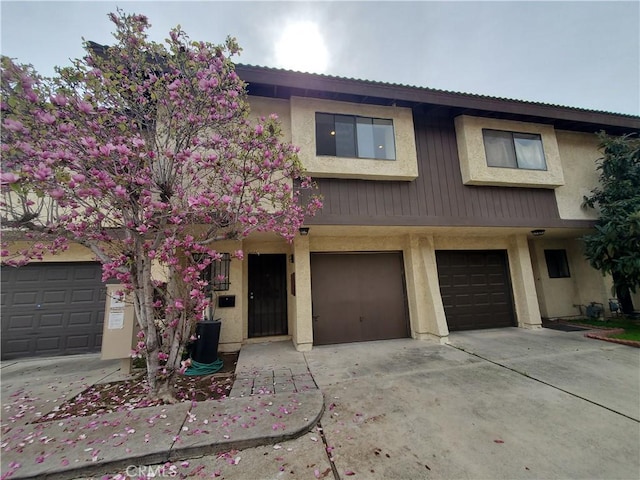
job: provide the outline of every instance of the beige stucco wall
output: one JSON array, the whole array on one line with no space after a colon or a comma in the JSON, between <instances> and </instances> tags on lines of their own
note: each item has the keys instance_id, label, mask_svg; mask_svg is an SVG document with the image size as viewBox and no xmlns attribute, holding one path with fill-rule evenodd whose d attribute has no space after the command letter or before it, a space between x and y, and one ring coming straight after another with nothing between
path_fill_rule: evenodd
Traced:
<instances>
[{"instance_id":1,"label":"beige stucco wall","mask_svg":"<svg viewBox=\"0 0 640 480\"><path fill-rule=\"evenodd\" d=\"M418 177L417 155L412 110L407 108L369 105L295 97L291 97L291 123L293 143L301 148L299 156L308 173L316 177L348 178L390 180L412 180ZM396 153L396 160L387 160L322 156L316 156L315 112L366 116L377 118L393 119Z\"/></svg>"},{"instance_id":2,"label":"beige stucco wall","mask_svg":"<svg viewBox=\"0 0 640 480\"><path fill-rule=\"evenodd\" d=\"M599 218L597 209L586 208L582 206L584 196L588 196L599 183L595 161L602 156L598 149L598 138L593 134L564 131L555 131L564 172L565 184L557 188L555 192L560 218L567 219L589 220Z\"/></svg>"},{"instance_id":3,"label":"beige stucco wall","mask_svg":"<svg viewBox=\"0 0 640 480\"><path fill-rule=\"evenodd\" d=\"M605 310L608 314L608 300L611 296L611 278L590 267L584 256L582 242L578 239L546 238L536 238L529 242L536 285L538 293L538 299L541 315L545 318L571 317L580 315L580 305L585 306L592 302L603 303ZM545 249L565 249L569 266L570 278L549 278L544 252Z\"/></svg>"},{"instance_id":4,"label":"beige stucco wall","mask_svg":"<svg viewBox=\"0 0 640 480\"><path fill-rule=\"evenodd\" d=\"M235 258L231 258L229 276L229 290L216 292L216 296L235 295L235 307L229 307L221 308L217 307L217 298L214 296L216 307L214 311L214 318L220 318L222 322L219 345L219 351L226 352L239 350L241 346L243 338L243 309L244 305L243 286L243 266L244 262ZM215 243L215 249L221 253L232 253L241 248L242 243L238 241L227 241Z\"/></svg>"},{"instance_id":5,"label":"beige stucco wall","mask_svg":"<svg viewBox=\"0 0 640 480\"><path fill-rule=\"evenodd\" d=\"M455 118L455 125L461 173L465 185L494 185L499 186L522 187L555 188L565 183L554 127L548 125L468 116L464 115ZM541 135L547 169L546 171L511 168L489 167L486 160L482 129L491 129L524 133L531 133Z\"/></svg>"},{"instance_id":6,"label":"beige stucco wall","mask_svg":"<svg viewBox=\"0 0 640 480\"><path fill-rule=\"evenodd\" d=\"M347 227L348 235L332 236L329 228L313 227L309 236L297 238L294 243L296 278L296 294L294 302L288 307L296 309L295 322L290 330L294 344L300 350L310 350L313 340L313 330L311 310L312 301L310 283L309 254L315 252L352 252L399 251L403 253L411 336L417 339L428 339L443 343L447 343L449 332L439 287L435 251L441 249L479 250L492 249L507 249L515 312L519 326L525 328L540 328L541 319L526 233L501 235L494 231L494 235L463 235L461 230L443 229L439 233L437 228L431 233L409 228L401 229L388 229L390 234L384 235L379 228L376 235L368 235L369 227Z\"/></svg>"},{"instance_id":7,"label":"beige stucco wall","mask_svg":"<svg viewBox=\"0 0 640 480\"><path fill-rule=\"evenodd\" d=\"M292 142L291 131L291 108L288 100L254 96L249 96L249 102L251 110L250 119L256 119L260 117L268 117L272 114L276 114L282 125L283 140L287 142Z\"/></svg>"},{"instance_id":8,"label":"beige stucco wall","mask_svg":"<svg viewBox=\"0 0 640 480\"><path fill-rule=\"evenodd\" d=\"M75 243L70 243L68 249L55 255L46 252L42 260L32 260L32 263L47 262L92 262L96 261L95 255L87 248ZM31 242L17 241L9 244L7 250L12 254L28 248ZM12 258L11 256L6 258Z\"/></svg>"}]
</instances>

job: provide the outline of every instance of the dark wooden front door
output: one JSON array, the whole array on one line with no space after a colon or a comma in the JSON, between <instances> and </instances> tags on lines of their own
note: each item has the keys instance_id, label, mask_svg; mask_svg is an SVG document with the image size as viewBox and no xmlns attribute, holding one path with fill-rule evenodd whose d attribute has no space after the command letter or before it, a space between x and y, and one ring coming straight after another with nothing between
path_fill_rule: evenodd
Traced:
<instances>
[{"instance_id":1,"label":"dark wooden front door","mask_svg":"<svg viewBox=\"0 0 640 480\"><path fill-rule=\"evenodd\" d=\"M441 295L449 330L453 331L514 326L515 320L508 269L507 252L503 250L490 250L488 251L436 251L436 257Z\"/></svg>"},{"instance_id":2,"label":"dark wooden front door","mask_svg":"<svg viewBox=\"0 0 640 480\"><path fill-rule=\"evenodd\" d=\"M248 261L249 276L248 280L249 292L248 312L249 316L248 334L250 338L277 335L287 335L288 331L287 324L286 254L250 254Z\"/></svg>"},{"instance_id":3,"label":"dark wooden front door","mask_svg":"<svg viewBox=\"0 0 640 480\"><path fill-rule=\"evenodd\" d=\"M403 338L409 335L404 281L402 252L376 253L356 253L334 254L312 253L311 259L314 344L318 345Z\"/></svg>"}]
</instances>

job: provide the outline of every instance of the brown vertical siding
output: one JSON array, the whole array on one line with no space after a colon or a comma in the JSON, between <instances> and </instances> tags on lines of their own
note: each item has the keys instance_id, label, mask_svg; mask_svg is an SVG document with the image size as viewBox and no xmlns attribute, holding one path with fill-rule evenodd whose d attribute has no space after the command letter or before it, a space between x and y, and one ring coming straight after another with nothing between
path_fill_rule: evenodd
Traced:
<instances>
[{"instance_id":1,"label":"brown vertical siding","mask_svg":"<svg viewBox=\"0 0 640 480\"><path fill-rule=\"evenodd\" d=\"M382 181L339 179L316 179L324 199L324 209L308 224L375 225L449 225L472 226L510 226L553 225L561 222L553 190L541 189L482 186L464 186L461 177L453 119L433 120L422 114L414 114L419 170L419 177L413 181Z\"/></svg>"}]
</instances>

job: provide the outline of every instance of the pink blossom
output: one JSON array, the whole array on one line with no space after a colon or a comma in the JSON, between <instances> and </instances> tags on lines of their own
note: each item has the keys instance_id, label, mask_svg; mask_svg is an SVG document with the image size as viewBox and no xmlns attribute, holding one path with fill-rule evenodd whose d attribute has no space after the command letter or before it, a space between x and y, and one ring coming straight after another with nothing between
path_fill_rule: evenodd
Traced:
<instances>
[{"instance_id":1,"label":"pink blossom","mask_svg":"<svg viewBox=\"0 0 640 480\"><path fill-rule=\"evenodd\" d=\"M40 122L47 124L52 124L56 121L56 117L53 115L47 112L38 112L37 117Z\"/></svg>"},{"instance_id":2,"label":"pink blossom","mask_svg":"<svg viewBox=\"0 0 640 480\"><path fill-rule=\"evenodd\" d=\"M24 126L23 125L20 121L11 119L10 118L6 118L3 123L3 127L8 130L10 131L14 131L16 132L24 130Z\"/></svg>"},{"instance_id":3,"label":"pink blossom","mask_svg":"<svg viewBox=\"0 0 640 480\"><path fill-rule=\"evenodd\" d=\"M34 173L34 177L38 180L42 181L46 180L51 176L53 172L51 168L47 165L42 163L40 163L37 169Z\"/></svg>"},{"instance_id":4,"label":"pink blossom","mask_svg":"<svg viewBox=\"0 0 640 480\"><path fill-rule=\"evenodd\" d=\"M61 188L58 187L49 191L49 195L54 199L59 200L65 197L65 191Z\"/></svg>"},{"instance_id":5,"label":"pink blossom","mask_svg":"<svg viewBox=\"0 0 640 480\"><path fill-rule=\"evenodd\" d=\"M51 97L52 104L53 102L56 106L63 107L67 105L68 101L67 97L61 94L57 94Z\"/></svg>"},{"instance_id":6,"label":"pink blossom","mask_svg":"<svg viewBox=\"0 0 640 480\"><path fill-rule=\"evenodd\" d=\"M78 108L82 113L89 114L93 112L93 107L90 103L83 101L79 101L77 107L78 105Z\"/></svg>"},{"instance_id":7,"label":"pink blossom","mask_svg":"<svg viewBox=\"0 0 640 480\"><path fill-rule=\"evenodd\" d=\"M15 183L19 181L20 177L14 173L10 172L0 173L0 184L4 185L9 184Z\"/></svg>"}]
</instances>

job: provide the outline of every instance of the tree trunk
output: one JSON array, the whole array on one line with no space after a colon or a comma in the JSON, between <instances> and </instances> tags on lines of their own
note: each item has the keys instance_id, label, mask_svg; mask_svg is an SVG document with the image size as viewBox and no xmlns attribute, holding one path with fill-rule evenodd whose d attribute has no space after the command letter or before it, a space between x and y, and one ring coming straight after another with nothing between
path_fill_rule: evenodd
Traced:
<instances>
[{"instance_id":1,"label":"tree trunk","mask_svg":"<svg viewBox=\"0 0 640 480\"><path fill-rule=\"evenodd\" d=\"M633 314L634 308L630 290L622 278L616 272L612 272L612 276L617 299L618 299L622 313L629 315Z\"/></svg>"},{"instance_id":2,"label":"tree trunk","mask_svg":"<svg viewBox=\"0 0 640 480\"><path fill-rule=\"evenodd\" d=\"M634 307L631 295L629 288L622 286L616 286L616 294L619 301L621 310L623 314L630 315L634 313Z\"/></svg>"}]
</instances>

